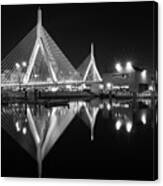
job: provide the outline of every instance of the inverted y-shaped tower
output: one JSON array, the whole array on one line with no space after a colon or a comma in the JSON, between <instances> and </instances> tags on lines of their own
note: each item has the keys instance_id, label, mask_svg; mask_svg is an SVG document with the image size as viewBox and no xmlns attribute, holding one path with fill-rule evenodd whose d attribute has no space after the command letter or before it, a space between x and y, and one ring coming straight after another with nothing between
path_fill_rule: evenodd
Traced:
<instances>
[{"instance_id":1,"label":"inverted y-shaped tower","mask_svg":"<svg viewBox=\"0 0 163 186\"><path fill-rule=\"evenodd\" d=\"M102 82L102 79L97 68L94 55L94 46L92 42L91 44L91 50L90 54L84 61L80 66L78 69L78 71L82 76L83 81L86 82Z\"/></svg>"},{"instance_id":2,"label":"inverted y-shaped tower","mask_svg":"<svg viewBox=\"0 0 163 186\"><path fill-rule=\"evenodd\" d=\"M37 17L37 24L18 44L6 57L2 62L2 72L4 73L5 77L2 82L6 86L12 84L16 85L18 84L31 85L33 86L38 84L42 85L43 84L59 84L74 83L78 82L82 79L79 74L75 69L67 58L63 53L56 43L51 37L43 26L42 23L42 13L39 7ZM17 71L21 72L19 76ZM20 64L27 64L23 66Z\"/></svg>"},{"instance_id":3,"label":"inverted y-shaped tower","mask_svg":"<svg viewBox=\"0 0 163 186\"><path fill-rule=\"evenodd\" d=\"M37 31L37 34L36 39L33 50L31 56L29 60L29 64L27 70L27 71L23 79L23 83L26 84L29 82L29 79L33 68L36 61L36 58L39 52L39 48L40 49L45 61L49 71L51 75L51 78L53 82L57 82L58 81L53 69L52 64L51 64L49 59L48 58L48 53L50 53L50 51L47 51L49 50L45 48L45 44L42 42L44 41L42 22L42 13L40 7L38 10L38 16L37 29L36 27Z\"/></svg>"}]
</instances>

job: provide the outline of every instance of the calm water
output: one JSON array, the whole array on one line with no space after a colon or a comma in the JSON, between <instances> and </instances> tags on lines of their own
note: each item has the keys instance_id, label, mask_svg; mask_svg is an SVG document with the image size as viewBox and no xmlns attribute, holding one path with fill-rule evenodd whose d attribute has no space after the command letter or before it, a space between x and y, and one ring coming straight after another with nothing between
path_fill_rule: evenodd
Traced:
<instances>
[{"instance_id":1,"label":"calm water","mask_svg":"<svg viewBox=\"0 0 163 186\"><path fill-rule=\"evenodd\" d=\"M141 179L149 180L153 179L155 149L154 148L154 135L156 135L157 122L156 113L156 105L150 100L139 100L133 103L132 101L100 100L96 99L88 102L80 101L69 102L69 106L62 106L47 108L43 106L20 104L14 104L6 106L2 106L2 113L1 117L2 123L2 176L23 177L43 177L78 178L113 179Z\"/></svg>"}]
</instances>

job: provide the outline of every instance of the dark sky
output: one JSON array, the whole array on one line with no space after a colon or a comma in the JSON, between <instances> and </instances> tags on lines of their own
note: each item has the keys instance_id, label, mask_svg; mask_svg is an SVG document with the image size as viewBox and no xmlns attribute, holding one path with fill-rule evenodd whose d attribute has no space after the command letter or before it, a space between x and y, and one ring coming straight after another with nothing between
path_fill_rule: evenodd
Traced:
<instances>
[{"instance_id":1,"label":"dark sky","mask_svg":"<svg viewBox=\"0 0 163 186\"><path fill-rule=\"evenodd\" d=\"M46 29L75 67L78 67L90 52L90 43L94 41L96 62L100 72L111 72L114 68L114 63L119 60L124 66L126 61L131 60L135 65L147 68L152 69L154 63L153 58L154 37L153 28L153 18L154 2L132 2L128 3L109 3L87 4L66 4L44 5L40 5L43 13L43 24ZM9 6L2 6L2 15L2 60L27 33L36 25L37 19L37 9L39 5L11 5Z\"/></svg>"}]
</instances>

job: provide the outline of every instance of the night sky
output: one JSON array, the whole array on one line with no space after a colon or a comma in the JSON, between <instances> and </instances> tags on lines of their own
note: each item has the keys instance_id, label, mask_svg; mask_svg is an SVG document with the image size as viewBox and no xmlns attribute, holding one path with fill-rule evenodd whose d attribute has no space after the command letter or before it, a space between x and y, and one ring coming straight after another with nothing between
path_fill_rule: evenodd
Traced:
<instances>
[{"instance_id":1,"label":"night sky","mask_svg":"<svg viewBox=\"0 0 163 186\"><path fill-rule=\"evenodd\" d=\"M2 60L16 45L37 23L37 10L40 5L43 13L43 25L64 53L69 59L76 69L88 55L90 51L90 45L92 41L95 46L95 54L96 62L100 72L103 73L109 72L114 70L114 63L119 60L124 66L126 61L131 60L136 66L140 66L152 70L154 62L153 58L154 40L154 34L153 30L154 26L153 12L154 8L154 2L132 2L128 3L108 3L86 4L74 4L28 5L18 5L2 6L1 13L2 15L1 20L2 28Z\"/></svg>"}]
</instances>

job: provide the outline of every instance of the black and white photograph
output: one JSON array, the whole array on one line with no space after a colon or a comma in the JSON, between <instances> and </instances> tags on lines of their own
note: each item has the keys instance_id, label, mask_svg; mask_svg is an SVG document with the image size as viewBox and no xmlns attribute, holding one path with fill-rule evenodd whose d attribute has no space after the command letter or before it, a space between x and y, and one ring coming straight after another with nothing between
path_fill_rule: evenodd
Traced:
<instances>
[{"instance_id":1,"label":"black and white photograph","mask_svg":"<svg viewBox=\"0 0 163 186\"><path fill-rule=\"evenodd\" d=\"M136 180L153 181L158 178L158 4L153 1L140 2L114 2L43 4L33 4L1 5L1 12L1 173L1 177L80 179L117 180Z\"/></svg>"}]
</instances>

